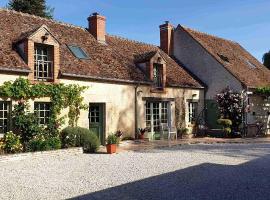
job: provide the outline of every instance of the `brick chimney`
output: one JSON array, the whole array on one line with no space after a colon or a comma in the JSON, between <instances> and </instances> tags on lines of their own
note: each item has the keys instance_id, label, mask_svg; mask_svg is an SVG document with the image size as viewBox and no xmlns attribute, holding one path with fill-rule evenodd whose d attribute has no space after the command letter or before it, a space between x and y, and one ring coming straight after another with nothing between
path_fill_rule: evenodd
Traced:
<instances>
[{"instance_id":1,"label":"brick chimney","mask_svg":"<svg viewBox=\"0 0 270 200\"><path fill-rule=\"evenodd\" d=\"M174 27L173 25L168 22L170 21L165 21L165 24L163 24L159 26L160 30L160 48L166 53L171 56L172 54L173 56L173 39Z\"/></svg>"},{"instance_id":2,"label":"brick chimney","mask_svg":"<svg viewBox=\"0 0 270 200\"><path fill-rule=\"evenodd\" d=\"M98 13L93 13L92 15L88 17L89 26L88 29L91 34L95 37L98 42L106 44L105 34L106 36L106 17L102 16Z\"/></svg>"}]
</instances>

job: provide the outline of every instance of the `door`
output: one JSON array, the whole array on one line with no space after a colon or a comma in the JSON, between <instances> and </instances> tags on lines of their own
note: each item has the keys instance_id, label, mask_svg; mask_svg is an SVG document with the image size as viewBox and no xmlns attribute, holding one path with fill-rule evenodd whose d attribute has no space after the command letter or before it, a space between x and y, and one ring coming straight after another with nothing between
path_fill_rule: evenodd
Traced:
<instances>
[{"instance_id":1,"label":"door","mask_svg":"<svg viewBox=\"0 0 270 200\"><path fill-rule=\"evenodd\" d=\"M89 108L89 127L90 131L97 135L101 143L102 144L104 145L105 144L104 129L105 108L105 104L101 103L90 103Z\"/></svg>"},{"instance_id":2,"label":"door","mask_svg":"<svg viewBox=\"0 0 270 200\"><path fill-rule=\"evenodd\" d=\"M171 126L170 107L169 108L170 103L168 102L147 102L146 105L146 125L148 129L153 134L152 139L160 139L161 135L161 123Z\"/></svg>"}]
</instances>

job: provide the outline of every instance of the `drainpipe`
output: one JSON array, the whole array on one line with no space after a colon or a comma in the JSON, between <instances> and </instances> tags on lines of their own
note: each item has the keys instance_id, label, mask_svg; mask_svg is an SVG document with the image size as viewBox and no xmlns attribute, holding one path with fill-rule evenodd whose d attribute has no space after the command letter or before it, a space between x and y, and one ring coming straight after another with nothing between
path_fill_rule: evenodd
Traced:
<instances>
[{"instance_id":1,"label":"drainpipe","mask_svg":"<svg viewBox=\"0 0 270 200\"><path fill-rule=\"evenodd\" d=\"M139 85L139 84L134 87L135 91L134 89L135 95L134 93L135 97L135 131L134 129L135 133L135 139L138 139L138 126L137 111L138 113L137 106L138 108L137 101L137 92Z\"/></svg>"}]
</instances>

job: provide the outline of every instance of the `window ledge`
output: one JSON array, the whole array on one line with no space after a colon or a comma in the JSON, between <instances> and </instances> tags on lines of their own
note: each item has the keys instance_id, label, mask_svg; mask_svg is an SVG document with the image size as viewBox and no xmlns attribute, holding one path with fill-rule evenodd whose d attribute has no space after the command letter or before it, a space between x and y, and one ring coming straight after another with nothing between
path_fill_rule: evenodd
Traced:
<instances>
[{"instance_id":1,"label":"window ledge","mask_svg":"<svg viewBox=\"0 0 270 200\"><path fill-rule=\"evenodd\" d=\"M166 92L165 88L153 88L149 91L152 93L166 93Z\"/></svg>"}]
</instances>

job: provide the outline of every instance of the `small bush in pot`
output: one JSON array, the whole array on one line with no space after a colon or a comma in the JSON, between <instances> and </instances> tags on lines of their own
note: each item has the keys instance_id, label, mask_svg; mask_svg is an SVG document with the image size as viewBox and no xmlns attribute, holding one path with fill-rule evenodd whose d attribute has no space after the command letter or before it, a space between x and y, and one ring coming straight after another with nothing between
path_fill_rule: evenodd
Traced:
<instances>
[{"instance_id":1,"label":"small bush in pot","mask_svg":"<svg viewBox=\"0 0 270 200\"><path fill-rule=\"evenodd\" d=\"M114 134L112 134L108 136L106 142L107 142L106 146L107 150L107 153L111 154L116 152L116 145L118 141L118 139L116 135Z\"/></svg>"},{"instance_id":2,"label":"small bush in pot","mask_svg":"<svg viewBox=\"0 0 270 200\"><path fill-rule=\"evenodd\" d=\"M230 135L232 130L231 129L232 124L233 124L231 120L229 119L218 119L217 122L219 125L223 126L223 129L226 137Z\"/></svg>"}]
</instances>

